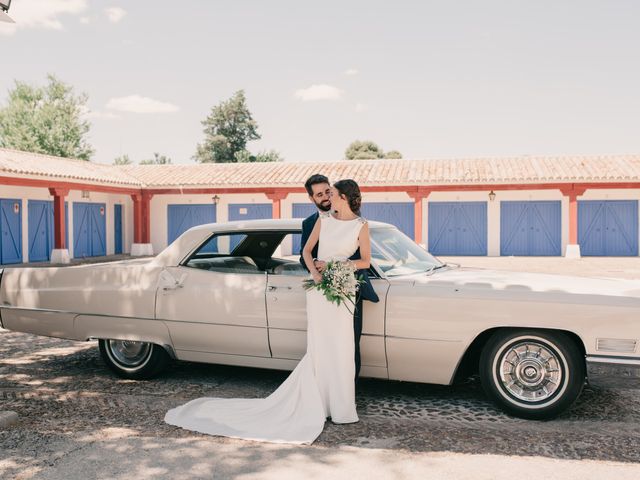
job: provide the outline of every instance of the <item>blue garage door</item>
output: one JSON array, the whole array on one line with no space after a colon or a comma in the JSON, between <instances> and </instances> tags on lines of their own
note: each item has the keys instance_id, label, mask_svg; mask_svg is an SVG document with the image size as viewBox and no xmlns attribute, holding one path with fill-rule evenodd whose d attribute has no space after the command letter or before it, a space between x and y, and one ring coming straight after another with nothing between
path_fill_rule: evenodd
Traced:
<instances>
[{"instance_id":1,"label":"blue garage door","mask_svg":"<svg viewBox=\"0 0 640 480\"><path fill-rule=\"evenodd\" d=\"M13 264L22 262L22 228L21 213L22 203L21 199L0 199L0 235L1 239L0 246L0 264Z\"/></svg>"},{"instance_id":2,"label":"blue garage door","mask_svg":"<svg viewBox=\"0 0 640 480\"><path fill-rule=\"evenodd\" d=\"M229 216L229 221L249 220L258 219L271 219L273 214L272 211L272 203L261 204L247 203L245 204L229 204L229 208L228 212ZM235 236L231 237L231 246L230 244L231 252L234 249L240 239Z\"/></svg>"},{"instance_id":3,"label":"blue garage door","mask_svg":"<svg viewBox=\"0 0 640 480\"><path fill-rule=\"evenodd\" d=\"M168 243L171 243L185 231L194 226L216 222L216 207L212 204L176 204L174 205L168 205ZM209 242L208 249L215 252L217 248L217 242Z\"/></svg>"},{"instance_id":4,"label":"blue garage door","mask_svg":"<svg viewBox=\"0 0 640 480\"><path fill-rule=\"evenodd\" d=\"M292 218L306 218L311 215L318 211L314 204L310 203L297 203L292 205ZM295 234L292 239L293 243L292 250L293 254L301 254L301 234Z\"/></svg>"},{"instance_id":5,"label":"blue garage door","mask_svg":"<svg viewBox=\"0 0 640 480\"><path fill-rule=\"evenodd\" d=\"M501 214L500 225L500 231L501 243L500 247L501 255L542 256L554 256L561 255L561 201L502 201L500 207Z\"/></svg>"},{"instance_id":6,"label":"blue garage door","mask_svg":"<svg viewBox=\"0 0 640 480\"><path fill-rule=\"evenodd\" d=\"M428 250L434 255L487 255L487 202L428 202Z\"/></svg>"},{"instance_id":7,"label":"blue garage door","mask_svg":"<svg viewBox=\"0 0 640 480\"><path fill-rule=\"evenodd\" d=\"M612 201L578 201L578 241L582 255L589 256L638 256L638 200L614 200Z\"/></svg>"},{"instance_id":8,"label":"blue garage door","mask_svg":"<svg viewBox=\"0 0 640 480\"><path fill-rule=\"evenodd\" d=\"M29 262L47 261L51 259L51 252L55 248L54 233L55 224L54 219L54 206L53 201L39 200L28 200L28 258ZM65 243L68 249L68 240L69 236L68 225L68 205L65 201Z\"/></svg>"},{"instance_id":9,"label":"blue garage door","mask_svg":"<svg viewBox=\"0 0 640 480\"><path fill-rule=\"evenodd\" d=\"M106 209L104 203L73 203L74 227L74 258L84 257L101 256L106 255Z\"/></svg>"},{"instance_id":10,"label":"blue garage door","mask_svg":"<svg viewBox=\"0 0 640 480\"><path fill-rule=\"evenodd\" d=\"M122 245L123 243L122 220L122 205L118 204L114 204L114 254L121 254L123 251Z\"/></svg>"},{"instance_id":11,"label":"blue garage door","mask_svg":"<svg viewBox=\"0 0 640 480\"><path fill-rule=\"evenodd\" d=\"M414 202L408 202L406 203L373 202L369 203L363 203L361 209L361 213L364 218L369 220L378 221L389 223L394 225L408 236L413 239L415 234L414 225Z\"/></svg>"}]
</instances>

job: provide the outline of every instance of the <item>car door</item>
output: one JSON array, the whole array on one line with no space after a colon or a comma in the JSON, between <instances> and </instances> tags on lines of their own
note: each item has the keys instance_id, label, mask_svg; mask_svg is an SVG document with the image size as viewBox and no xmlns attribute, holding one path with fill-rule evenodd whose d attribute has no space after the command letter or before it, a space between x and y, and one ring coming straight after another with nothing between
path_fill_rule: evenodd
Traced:
<instances>
[{"instance_id":1,"label":"car door","mask_svg":"<svg viewBox=\"0 0 640 480\"><path fill-rule=\"evenodd\" d=\"M306 353L306 332L307 328L306 305L306 294L301 282L309 276L307 271L300 265L298 255L292 254L293 233L284 238L279 249L273 255L273 267L268 270L266 296L267 318L271 351L274 358L299 359ZM379 303L363 302L363 332L360 342L363 376L387 378L384 338L384 317L386 293L390 285L384 278L372 278L372 284L380 299Z\"/></svg>"},{"instance_id":2,"label":"car door","mask_svg":"<svg viewBox=\"0 0 640 480\"><path fill-rule=\"evenodd\" d=\"M229 252L229 246L243 242L246 234L224 234L211 237L182 265L166 268L161 272L156 298L156 317L163 320L168 327L178 358L205 361L212 360L207 354L218 354L234 356L270 357L265 308L266 273L258 268L250 257Z\"/></svg>"}]
</instances>

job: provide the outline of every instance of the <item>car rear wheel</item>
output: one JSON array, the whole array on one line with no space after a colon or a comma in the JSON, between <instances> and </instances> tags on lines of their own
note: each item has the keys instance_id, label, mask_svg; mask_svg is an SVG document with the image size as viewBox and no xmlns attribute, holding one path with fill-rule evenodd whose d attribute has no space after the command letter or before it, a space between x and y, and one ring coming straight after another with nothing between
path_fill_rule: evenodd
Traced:
<instances>
[{"instance_id":1,"label":"car rear wheel","mask_svg":"<svg viewBox=\"0 0 640 480\"><path fill-rule=\"evenodd\" d=\"M108 367L118 375L124 378L137 379L146 379L151 378L159 374L167 365L169 361L169 357L166 351L161 347L152 343L126 340L99 339L99 349L102 357Z\"/></svg>"},{"instance_id":2,"label":"car rear wheel","mask_svg":"<svg viewBox=\"0 0 640 480\"><path fill-rule=\"evenodd\" d=\"M568 408L578 397L585 383L585 368L583 356L575 343L566 335L560 332L521 330L522 331L497 331L489 340L482 351L480 359L480 375L483 388L489 397L500 407L509 413L522 418L537 419L553 418Z\"/></svg>"}]
</instances>

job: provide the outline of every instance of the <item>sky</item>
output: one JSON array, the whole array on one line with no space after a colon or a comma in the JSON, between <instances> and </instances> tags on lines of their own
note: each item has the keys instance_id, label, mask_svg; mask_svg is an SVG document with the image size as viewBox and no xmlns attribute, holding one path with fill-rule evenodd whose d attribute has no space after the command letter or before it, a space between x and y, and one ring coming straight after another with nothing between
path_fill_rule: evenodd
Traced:
<instances>
[{"instance_id":1,"label":"sky","mask_svg":"<svg viewBox=\"0 0 640 480\"><path fill-rule=\"evenodd\" d=\"M376 1L191 0L169 1L13 0L9 13L17 25L0 24L0 105L6 104L8 92L17 80L44 86L48 72L89 96L90 142L95 149L94 162L110 163L119 155L128 154L134 162L153 156L153 151L170 157L174 163L192 163L197 144L203 140L202 122L214 106L242 88L262 138L247 145L251 152L275 149L289 162L343 160L346 147L352 140L372 140L385 150L398 150L409 159L537 155L640 154L640 2L633 0Z\"/></svg>"}]
</instances>

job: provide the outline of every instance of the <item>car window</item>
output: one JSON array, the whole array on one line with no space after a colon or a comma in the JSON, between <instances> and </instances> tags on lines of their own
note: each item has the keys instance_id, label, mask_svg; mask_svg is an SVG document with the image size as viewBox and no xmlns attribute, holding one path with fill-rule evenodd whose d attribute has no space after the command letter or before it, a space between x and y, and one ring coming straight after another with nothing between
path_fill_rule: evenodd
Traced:
<instances>
[{"instance_id":1,"label":"car window","mask_svg":"<svg viewBox=\"0 0 640 480\"><path fill-rule=\"evenodd\" d=\"M372 258L380 268L388 277L412 274L429 271L433 267L437 267L443 264L418 245L411 239L401 232L396 228L375 228L371 230L371 252Z\"/></svg>"},{"instance_id":2,"label":"car window","mask_svg":"<svg viewBox=\"0 0 640 480\"><path fill-rule=\"evenodd\" d=\"M255 261L252 257L246 255L236 254L247 237L243 232L239 234L221 234L215 235L208 239L184 264L183 266L216 272L231 273L250 273L263 274Z\"/></svg>"},{"instance_id":3,"label":"car window","mask_svg":"<svg viewBox=\"0 0 640 480\"><path fill-rule=\"evenodd\" d=\"M299 251L300 234L291 232L285 235L272 254L267 266L267 273L275 275L281 275L304 276L308 275L306 269L300 264L299 259L300 256Z\"/></svg>"}]
</instances>

